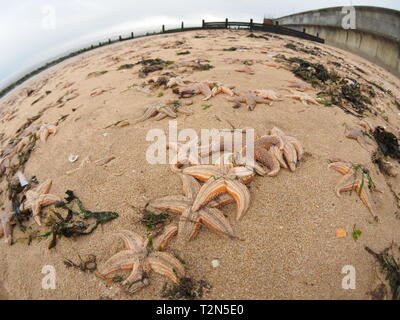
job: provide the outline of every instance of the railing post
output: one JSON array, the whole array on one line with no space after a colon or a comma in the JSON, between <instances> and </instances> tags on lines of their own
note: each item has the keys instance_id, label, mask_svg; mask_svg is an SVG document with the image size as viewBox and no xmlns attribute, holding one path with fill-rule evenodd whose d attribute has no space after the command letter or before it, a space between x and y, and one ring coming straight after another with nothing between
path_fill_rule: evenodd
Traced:
<instances>
[{"instance_id":1,"label":"railing post","mask_svg":"<svg viewBox=\"0 0 400 320\"><path fill-rule=\"evenodd\" d=\"M131 32L131 36L132 40L134 38L134 34L135 33Z\"/></svg>"},{"instance_id":2,"label":"railing post","mask_svg":"<svg viewBox=\"0 0 400 320\"><path fill-rule=\"evenodd\" d=\"M181 22L181 28L183 31L184 27L184 22Z\"/></svg>"},{"instance_id":3,"label":"railing post","mask_svg":"<svg viewBox=\"0 0 400 320\"><path fill-rule=\"evenodd\" d=\"M205 21L206 20L202 19L202 28L205 28Z\"/></svg>"},{"instance_id":4,"label":"railing post","mask_svg":"<svg viewBox=\"0 0 400 320\"><path fill-rule=\"evenodd\" d=\"M226 18L225 21L225 28L228 28L228 18Z\"/></svg>"},{"instance_id":5,"label":"railing post","mask_svg":"<svg viewBox=\"0 0 400 320\"><path fill-rule=\"evenodd\" d=\"M111 43L111 39L110 38L108 42L109 42L110 45Z\"/></svg>"},{"instance_id":6,"label":"railing post","mask_svg":"<svg viewBox=\"0 0 400 320\"><path fill-rule=\"evenodd\" d=\"M119 41L122 41L122 36L120 34L119 39Z\"/></svg>"},{"instance_id":7,"label":"railing post","mask_svg":"<svg viewBox=\"0 0 400 320\"><path fill-rule=\"evenodd\" d=\"M250 19L250 30L253 30L253 19Z\"/></svg>"},{"instance_id":8,"label":"railing post","mask_svg":"<svg viewBox=\"0 0 400 320\"><path fill-rule=\"evenodd\" d=\"M99 43L99 47L102 45L100 41Z\"/></svg>"},{"instance_id":9,"label":"railing post","mask_svg":"<svg viewBox=\"0 0 400 320\"><path fill-rule=\"evenodd\" d=\"M165 25L162 25L162 33L165 33Z\"/></svg>"}]
</instances>

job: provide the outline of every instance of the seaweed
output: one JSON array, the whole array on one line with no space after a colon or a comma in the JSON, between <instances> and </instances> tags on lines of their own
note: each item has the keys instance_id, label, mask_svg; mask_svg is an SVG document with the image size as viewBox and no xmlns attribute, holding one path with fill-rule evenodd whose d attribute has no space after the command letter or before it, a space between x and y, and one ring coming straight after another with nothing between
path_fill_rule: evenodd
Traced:
<instances>
[{"instance_id":1,"label":"seaweed","mask_svg":"<svg viewBox=\"0 0 400 320\"><path fill-rule=\"evenodd\" d=\"M170 219L170 215L166 213L158 213L148 210L146 205L144 209L143 216L141 220L141 223L146 227L149 232L154 230L154 229L163 227L167 221L168 222Z\"/></svg>"},{"instance_id":2,"label":"seaweed","mask_svg":"<svg viewBox=\"0 0 400 320\"><path fill-rule=\"evenodd\" d=\"M394 159L396 159L400 161L400 149L399 142L396 136L392 133L388 132L382 127L379 126L374 129L373 135L378 145L379 150L381 151L384 156L388 156Z\"/></svg>"},{"instance_id":3,"label":"seaweed","mask_svg":"<svg viewBox=\"0 0 400 320\"><path fill-rule=\"evenodd\" d=\"M388 252L392 250L393 245L383 250L381 253L377 253L368 247L365 247L365 250L373 256L378 262L380 264L381 270L385 274L385 278L389 283L392 295L392 300L400 300L400 266L393 255Z\"/></svg>"},{"instance_id":4,"label":"seaweed","mask_svg":"<svg viewBox=\"0 0 400 320\"><path fill-rule=\"evenodd\" d=\"M246 36L249 38L254 38L261 39L270 40L267 36L261 35L255 35L254 33L250 33L250 34Z\"/></svg>"},{"instance_id":5,"label":"seaweed","mask_svg":"<svg viewBox=\"0 0 400 320\"><path fill-rule=\"evenodd\" d=\"M233 47L229 47L231 48L224 48L223 51L235 51L239 48Z\"/></svg>"},{"instance_id":6,"label":"seaweed","mask_svg":"<svg viewBox=\"0 0 400 320\"><path fill-rule=\"evenodd\" d=\"M119 217L118 213L105 211L99 212L90 211L84 207L81 201L72 191L68 190L66 192L67 196L64 201L56 203L55 207L66 210L67 214L65 218L57 211L53 210L54 216L49 217L47 225L51 228L52 235L52 239L49 245L49 249L55 247L58 239L62 238L63 236L67 238L81 236L91 234L99 226Z\"/></svg>"},{"instance_id":7,"label":"seaweed","mask_svg":"<svg viewBox=\"0 0 400 320\"><path fill-rule=\"evenodd\" d=\"M315 64L307 61L300 58L290 58L286 61L288 61L292 64L298 64L291 70L296 76L313 85L313 86L317 86L321 87L322 84L331 83L337 82L340 78L337 74L333 72L329 72L322 64Z\"/></svg>"},{"instance_id":8,"label":"seaweed","mask_svg":"<svg viewBox=\"0 0 400 320\"><path fill-rule=\"evenodd\" d=\"M140 65L144 66L139 70L139 76L142 78L146 77L148 74L156 71L163 70L165 67L170 65L174 63L173 61L168 61L158 58L154 59L144 59L136 63L135 65Z\"/></svg>"},{"instance_id":9,"label":"seaweed","mask_svg":"<svg viewBox=\"0 0 400 320\"><path fill-rule=\"evenodd\" d=\"M123 64L125 65L121 65L117 70L119 71L120 70L124 70L133 68L135 65L133 64Z\"/></svg>"},{"instance_id":10,"label":"seaweed","mask_svg":"<svg viewBox=\"0 0 400 320\"><path fill-rule=\"evenodd\" d=\"M191 300L202 297L206 288L206 290L212 289L210 285L207 281L203 280L197 281L191 278L185 277L180 280L179 284L165 283L160 293L161 297L166 298L173 300L177 300L184 299Z\"/></svg>"},{"instance_id":11,"label":"seaweed","mask_svg":"<svg viewBox=\"0 0 400 320\"><path fill-rule=\"evenodd\" d=\"M192 53L190 51L186 50L187 51L182 51L177 53L177 55L186 55Z\"/></svg>"}]
</instances>

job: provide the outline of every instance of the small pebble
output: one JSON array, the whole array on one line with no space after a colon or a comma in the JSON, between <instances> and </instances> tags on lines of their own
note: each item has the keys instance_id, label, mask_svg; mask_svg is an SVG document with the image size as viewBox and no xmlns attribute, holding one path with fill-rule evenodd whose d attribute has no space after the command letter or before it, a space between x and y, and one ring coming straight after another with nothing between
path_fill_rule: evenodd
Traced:
<instances>
[{"instance_id":1,"label":"small pebble","mask_svg":"<svg viewBox=\"0 0 400 320\"><path fill-rule=\"evenodd\" d=\"M220 266L220 261L216 259L213 259L211 263L213 268L216 268Z\"/></svg>"},{"instance_id":2,"label":"small pebble","mask_svg":"<svg viewBox=\"0 0 400 320\"><path fill-rule=\"evenodd\" d=\"M79 155L71 155L73 154L69 155L68 160L68 161L72 163L77 161L79 157Z\"/></svg>"}]
</instances>

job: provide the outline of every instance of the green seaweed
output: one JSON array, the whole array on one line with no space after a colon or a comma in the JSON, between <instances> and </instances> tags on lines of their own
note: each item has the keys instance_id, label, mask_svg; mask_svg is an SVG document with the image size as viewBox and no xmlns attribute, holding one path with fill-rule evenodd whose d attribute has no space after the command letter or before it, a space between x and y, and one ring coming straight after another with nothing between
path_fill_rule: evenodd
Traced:
<instances>
[{"instance_id":1,"label":"green seaweed","mask_svg":"<svg viewBox=\"0 0 400 320\"><path fill-rule=\"evenodd\" d=\"M57 239L61 239L63 236L67 238L81 236L91 234L99 226L119 217L118 213L106 211L96 212L86 209L81 201L71 190L66 191L67 196L64 201L56 203L55 207L57 208L66 210L68 214L64 217L60 212L53 210L52 211L54 215L48 219L47 226L51 227L52 239L49 245L49 249L54 248L57 243Z\"/></svg>"},{"instance_id":2,"label":"green seaweed","mask_svg":"<svg viewBox=\"0 0 400 320\"><path fill-rule=\"evenodd\" d=\"M150 210L146 206L144 210L142 220L141 218L141 223L145 226L146 226L148 232L150 232L159 227L163 226L166 222L170 220L170 215L166 213L157 213Z\"/></svg>"},{"instance_id":3,"label":"green seaweed","mask_svg":"<svg viewBox=\"0 0 400 320\"><path fill-rule=\"evenodd\" d=\"M191 278L185 277L180 280L179 284L165 283L160 293L161 297L166 298L173 300L191 300L202 297L206 288L206 290L212 289L210 285L207 281L203 280L197 281Z\"/></svg>"}]
</instances>

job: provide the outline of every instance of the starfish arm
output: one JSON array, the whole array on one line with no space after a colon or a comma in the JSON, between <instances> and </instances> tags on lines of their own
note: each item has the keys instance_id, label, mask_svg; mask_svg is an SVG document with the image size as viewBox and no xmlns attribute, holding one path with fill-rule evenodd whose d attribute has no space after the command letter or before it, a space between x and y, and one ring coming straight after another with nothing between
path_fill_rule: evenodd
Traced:
<instances>
[{"instance_id":1,"label":"starfish arm","mask_svg":"<svg viewBox=\"0 0 400 320\"><path fill-rule=\"evenodd\" d=\"M133 265L138 261L138 258L137 253L132 250L123 250L114 255L105 262L100 272L102 275L107 276L110 274L114 273L121 270L128 270L132 269Z\"/></svg>"},{"instance_id":2,"label":"starfish arm","mask_svg":"<svg viewBox=\"0 0 400 320\"><path fill-rule=\"evenodd\" d=\"M284 143L281 137L276 135L265 135L267 136L263 136L256 140L254 144L254 147L261 147L267 149L268 149L272 146L277 146L281 151L284 147Z\"/></svg>"},{"instance_id":3,"label":"starfish arm","mask_svg":"<svg viewBox=\"0 0 400 320\"><path fill-rule=\"evenodd\" d=\"M135 122L136 123L142 122L152 117L153 117L158 114L157 106L153 104L154 105L147 106L143 114L140 118L136 119Z\"/></svg>"},{"instance_id":4,"label":"starfish arm","mask_svg":"<svg viewBox=\"0 0 400 320\"><path fill-rule=\"evenodd\" d=\"M285 145L283 150L283 154L286 161L291 171L295 171L296 167L297 159L297 155L296 150L289 142L285 141Z\"/></svg>"},{"instance_id":5,"label":"starfish arm","mask_svg":"<svg viewBox=\"0 0 400 320\"><path fill-rule=\"evenodd\" d=\"M360 185L360 181L356 179L355 178L353 174L347 174L341 179L337 185L336 184L335 191L337 196L340 197L340 193L343 192L355 190L357 190L358 186Z\"/></svg>"},{"instance_id":6,"label":"starfish arm","mask_svg":"<svg viewBox=\"0 0 400 320\"><path fill-rule=\"evenodd\" d=\"M175 195L177 196L168 196L158 199L150 201L149 204L152 207L160 210L164 210L178 214L182 214L182 213L187 207L191 205L192 201L187 198L183 196Z\"/></svg>"},{"instance_id":7,"label":"starfish arm","mask_svg":"<svg viewBox=\"0 0 400 320\"><path fill-rule=\"evenodd\" d=\"M184 195L189 199L194 200L199 191L201 186L197 180L191 176L185 174L181 174L179 175L182 181Z\"/></svg>"},{"instance_id":8,"label":"starfish arm","mask_svg":"<svg viewBox=\"0 0 400 320\"><path fill-rule=\"evenodd\" d=\"M200 222L206 226L210 229L217 233L231 237L234 237L234 233L232 228L229 222L220 210L213 208L209 208L205 207L199 210Z\"/></svg>"},{"instance_id":9,"label":"starfish arm","mask_svg":"<svg viewBox=\"0 0 400 320\"><path fill-rule=\"evenodd\" d=\"M229 176L235 178L239 178L242 182L246 184L252 181L255 175L254 174L254 170L251 169L247 167L239 166L241 167L235 167L230 169L228 172L227 176Z\"/></svg>"},{"instance_id":10,"label":"starfish arm","mask_svg":"<svg viewBox=\"0 0 400 320\"><path fill-rule=\"evenodd\" d=\"M328 165L329 170L330 169L333 169L344 175L352 174L354 173L352 164L347 162L335 162Z\"/></svg>"},{"instance_id":11,"label":"starfish arm","mask_svg":"<svg viewBox=\"0 0 400 320\"><path fill-rule=\"evenodd\" d=\"M160 235L153 239L152 243L154 249L160 251L164 250L168 247L169 243L172 239L178 232L178 227L174 225L170 224L172 225L167 226L163 232Z\"/></svg>"},{"instance_id":12,"label":"starfish arm","mask_svg":"<svg viewBox=\"0 0 400 320\"><path fill-rule=\"evenodd\" d=\"M52 184L52 180L50 179L48 179L40 185L36 190L35 192L39 193L40 194L46 194L50 191Z\"/></svg>"},{"instance_id":13,"label":"starfish arm","mask_svg":"<svg viewBox=\"0 0 400 320\"><path fill-rule=\"evenodd\" d=\"M226 191L225 179L222 178L218 179L210 178L201 188L193 204L192 208L195 212L196 211L205 204L206 204L218 196Z\"/></svg>"},{"instance_id":14,"label":"starfish arm","mask_svg":"<svg viewBox=\"0 0 400 320\"><path fill-rule=\"evenodd\" d=\"M155 116L154 117L153 119L156 121L160 121L164 119L168 116L167 114L163 113L159 112L161 113L159 113Z\"/></svg>"},{"instance_id":15,"label":"starfish arm","mask_svg":"<svg viewBox=\"0 0 400 320\"><path fill-rule=\"evenodd\" d=\"M270 171L267 175L273 177L271 176L275 176L279 173L280 169L280 163L270 150L268 150L261 148L256 148L254 151L256 161L257 160L267 167Z\"/></svg>"},{"instance_id":16,"label":"starfish arm","mask_svg":"<svg viewBox=\"0 0 400 320\"><path fill-rule=\"evenodd\" d=\"M190 167L184 169L181 173L186 174L196 178L197 179L203 181L207 181L212 177L218 177L222 175L222 172L216 166L212 165L200 165L196 166Z\"/></svg>"},{"instance_id":17,"label":"starfish arm","mask_svg":"<svg viewBox=\"0 0 400 320\"><path fill-rule=\"evenodd\" d=\"M287 169L288 167L283 157L283 152L276 146L272 146L270 149L271 152L275 157L278 161L281 167Z\"/></svg>"},{"instance_id":18,"label":"starfish arm","mask_svg":"<svg viewBox=\"0 0 400 320\"><path fill-rule=\"evenodd\" d=\"M146 262L149 268L158 273L165 276L174 282L178 284L180 279L185 275L185 270L182 264L175 257L168 253L164 252L158 252L154 252L150 253L146 260Z\"/></svg>"},{"instance_id":19,"label":"starfish arm","mask_svg":"<svg viewBox=\"0 0 400 320\"><path fill-rule=\"evenodd\" d=\"M237 211L236 220L240 220L243 215L245 214L248 209L250 205L250 193L246 186L238 181L236 180L226 180L226 189L228 193L232 195L232 196L235 200L237 204Z\"/></svg>"},{"instance_id":20,"label":"starfish arm","mask_svg":"<svg viewBox=\"0 0 400 320\"><path fill-rule=\"evenodd\" d=\"M147 245L147 241L142 237L136 233L132 231L126 230L122 230L117 233L117 234L123 241L125 246L128 250L132 250L137 253L141 252L145 249Z\"/></svg>"},{"instance_id":21,"label":"starfish arm","mask_svg":"<svg viewBox=\"0 0 400 320\"><path fill-rule=\"evenodd\" d=\"M171 108L172 107L166 106L164 108L160 109L160 113L161 112L165 114L170 117L175 118L177 117L176 111L175 113Z\"/></svg>"},{"instance_id":22,"label":"starfish arm","mask_svg":"<svg viewBox=\"0 0 400 320\"><path fill-rule=\"evenodd\" d=\"M191 240L195 238L199 231L201 227L199 215L199 212L192 210L189 206L182 214L179 220L178 227L179 227L178 236L180 241L182 242L186 242Z\"/></svg>"},{"instance_id":23,"label":"starfish arm","mask_svg":"<svg viewBox=\"0 0 400 320\"><path fill-rule=\"evenodd\" d=\"M131 272L127 278L122 282L123 285L130 284L134 284L134 283L139 281L140 282L143 278L143 270L140 262L139 259L137 259L133 261L131 267L132 268Z\"/></svg>"},{"instance_id":24,"label":"starfish arm","mask_svg":"<svg viewBox=\"0 0 400 320\"><path fill-rule=\"evenodd\" d=\"M296 138L288 136L285 136L286 140L294 147L296 151L298 161L299 159L300 161L304 153L304 150L302 145Z\"/></svg>"},{"instance_id":25,"label":"starfish arm","mask_svg":"<svg viewBox=\"0 0 400 320\"><path fill-rule=\"evenodd\" d=\"M359 197L363 203L368 209L373 216L375 216L374 211L372 207L370 198L370 194L367 183L365 183L361 191L360 190L360 186L357 190L358 193L359 191Z\"/></svg>"},{"instance_id":26,"label":"starfish arm","mask_svg":"<svg viewBox=\"0 0 400 320\"><path fill-rule=\"evenodd\" d=\"M45 207L55 203L61 201L61 198L55 195L51 194L41 194L38 199L38 200L40 207Z\"/></svg>"}]
</instances>

